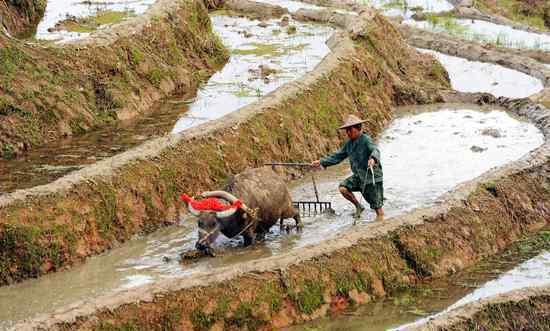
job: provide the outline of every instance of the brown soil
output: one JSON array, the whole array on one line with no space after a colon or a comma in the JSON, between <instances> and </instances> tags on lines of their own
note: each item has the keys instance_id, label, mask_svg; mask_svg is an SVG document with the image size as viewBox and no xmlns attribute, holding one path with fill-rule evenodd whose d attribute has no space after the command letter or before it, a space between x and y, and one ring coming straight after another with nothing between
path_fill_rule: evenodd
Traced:
<instances>
[{"instance_id":1,"label":"brown soil","mask_svg":"<svg viewBox=\"0 0 550 331\"><path fill-rule=\"evenodd\" d=\"M340 141L336 128L351 109L368 119L365 127L374 134L380 131L391 117L391 106L440 101L438 90L450 86L445 70L433 58L421 55L405 44L396 29L381 16L366 12L351 29L350 38L341 36L332 41L334 51L314 71L300 80L286 85L258 102L220 120L197 127L178 136L164 137L75 173L47 186L0 196L0 283L4 284L58 270L112 247L115 243L127 240L135 233L152 231L179 218L182 207L177 198L182 193L192 194L219 187L227 176L272 160L286 161L312 159L328 152Z\"/></svg>"},{"instance_id":2,"label":"brown soil","mask_svg":"<svg viewBox=\"0 0 550 331\"><path fill-rule=\"evenodd\" d=\"M511 20L532 26L536 28L548 30L550 29L550 3L546 0L479 0L474 2L476 7L477 8L489 14L503 16Z\"/></svg>"},{"instance_id":3,"label":"brown soil","mask_svg":"<svg viewBox=\"0 0 550 331\"><path fill-rule=\"evenodd\" d=\"M517 50L501 48L490 45L482 45L473 41L469 41L456 37L440 33L436 33L415 28L403 24L399 26L400 31L407 40L410 45L415 47L429 49L474 61L493 63L525 73L536 78L540 79L545 87L550 86L550 70L541 63L550 63L550 52L546 52L534 50Z\"/></svg>"},{"instance_id":4,"label":"brown soil","mask_svg":"<svg viewBox=\"0 0 550 331\"><path fill-rule=\"evenodd\" d=\"M81 134L107 122L134 117L150 108L154 102L173 93L193 94L199 84L207 78L226 60L227 54L219 39L213 34L206 7L201 0L187 0L174 3L167 0L160 0L143 16L133 18L107 31L101 31L83 41L61 46L48 46L25 43L0 34L0 157L12 158L37 145L65 136Z\"/></svg>"},{"instance_id":5,"label":"brown soil","mask_svg":"<svg viewBox=\"0 0 550 331\"><path fill-rule=\"evenodd\" d=\"M488 298L466 305L444 314L438 316L424 324L406 329L412 331L428 330L432 331L485 330L507 330L511 331L522 330L542 331L550 329L550 287L541 287L518 290Z\"/></svg>"},{"instance_id":6,"label":"brown soil","mask_svg":"<svg viewBox=\"0 0 550 331\"><path fill-rule=\"evenodd\" d=\"M12 0L4 0L0 2L0 26L4 26L11 35L18 37L27 37L33 35L37 25L43 16L46 8L46 0L20 0L16 1Z\"/></svg>"},{"instance_id":7,"label":"brown soil","mask_svg":"<svg viewBox=\"0 0 550 331\"><path fill-rule=\"evenodd\" d=\"M517 173L508 177L480 186L458 205L453 206L444 213L431 214L420 211L411 215L375 224L361 235L348 234L334 240L341 248L331 250L328 243L323 254L320 247L303 248L303 259L287 256L254 265L219 271L215 274L203 274L193 279L176 280L136 290L126 296L108 298L68 310L65 316L54 316L47 322L35 326L55 325L62 330L120 328L158 330L208 330L216 324L222 325L228 330L269 330L313 319L343 308L350 304L365 303L385 296L404 287L409 287L433 277L442 277L455 272L501 250L524 234L547 226L550 218L550 163L546 163ZM69 322L59 323L58 318L69 320L81 316ZM96 304L109 307L95 311ZM308 258L308 250L317 252ZM537 307L537 311L546 311L544 307ZM514 309L518 317L522 312L518 309ZM547 297L541 303L548 304Z\"/></svg>"}]
</instances>

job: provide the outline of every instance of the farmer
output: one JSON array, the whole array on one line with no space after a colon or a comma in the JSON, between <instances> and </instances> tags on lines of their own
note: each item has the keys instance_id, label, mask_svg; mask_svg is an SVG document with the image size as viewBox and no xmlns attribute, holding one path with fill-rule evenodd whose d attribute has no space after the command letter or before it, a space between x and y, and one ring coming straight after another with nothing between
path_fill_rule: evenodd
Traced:
<instances>
[{"instance_id":1,"label":"farmer","mask_svg":"<svg viewBox=\"0 0 550 331\"><path fill-rule=\"evenodd\" d=\"M338 164L349 156L351 168L353 174L339 184L340 193L355 206L356 210L354 214L354 218L360 218L361 214L365 208L357 199L352 192L359 191L377 215L377 219L382 219L384 214L383 207L383 177L382 166L380 160L380 153L377 147L369 136L362 132L362 124L366 120L362 120L353 115L349 115L344 124L338 128L346 131L349 140L344 143L340 150L331 155L312 162L312 167L327 167Z\"/></svg>"}]
</instances>

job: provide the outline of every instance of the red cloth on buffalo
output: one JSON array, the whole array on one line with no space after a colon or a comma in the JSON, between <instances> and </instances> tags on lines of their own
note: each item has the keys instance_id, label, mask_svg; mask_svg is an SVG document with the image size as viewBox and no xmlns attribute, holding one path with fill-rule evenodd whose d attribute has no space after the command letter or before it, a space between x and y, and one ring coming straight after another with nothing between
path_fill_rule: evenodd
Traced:
<instances>
[{"instance_id":1,"label":"red cloth on buffalo","mask_svg":"<svg viewBox=\"0 0 550 331\"><path fill-rule=\"evenodd\" d=\"M242 204L241 200L237 200L232 204L227 204L221 201L220 199L212 197L201 200L195 200L187 195L184 194L180 196L181 200L186 202L191 205L195 210L200 210L223 211L234 208L241 208Z\"/></svg>"}]
</instances>

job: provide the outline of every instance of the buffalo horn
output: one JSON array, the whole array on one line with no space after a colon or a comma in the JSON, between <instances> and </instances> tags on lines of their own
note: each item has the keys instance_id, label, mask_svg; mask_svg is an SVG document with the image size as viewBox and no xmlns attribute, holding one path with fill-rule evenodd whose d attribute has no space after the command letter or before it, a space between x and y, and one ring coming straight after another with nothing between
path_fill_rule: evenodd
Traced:
<instances>
[{"instance_id":1,"label":"buffalo horn","mask_svg":"<svg viewBox=\"0 0 550 331\"><path fill-rule=\"evenodd\" d=\"M217 197L222 198L230 202L231 203L233 203L238 200L234 195L228 192L224 191L208 191L203 193L200 195L206 198L209 197ZM253 218L256 218L257 211L252 209L251 209L243 203L242 204L242 209ZM229 212L233 209L231 209L226 211L229 215L233 214Z\"/></svg>"},{"instance_id":2,"label":"buffalo horn","mask_svg":"<svg viewBox=\"0 0 550 331\"><path fill-rule=\"evenodd\" d=\"M211 197L219 197L224 199L230 202L231 203L233 203L238 200L235 196L228 192L224 191L206 191L208 192L204 192L200 195L206 198Z\"/></svg>"}]
</instances>

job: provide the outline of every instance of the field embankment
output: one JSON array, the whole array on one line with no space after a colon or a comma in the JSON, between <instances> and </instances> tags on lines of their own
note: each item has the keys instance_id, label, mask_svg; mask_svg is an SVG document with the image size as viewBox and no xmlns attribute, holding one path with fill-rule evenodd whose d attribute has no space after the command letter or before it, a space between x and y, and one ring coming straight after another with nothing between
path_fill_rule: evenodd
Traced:
<instances>
[{"instance_id":1,"label":"field embankment","mask_svg":"<svg viewBox=\"0 0 550 331\"><path fill-rule=\"evenodd\" d=\"M16 37L24 37L31 36L35 31L37 25L43 16L46 8L46 0L2 0L0 3L0 25L6 28L7 32Z\"/></svg>"},{"instance_id":2,"label":"field embankment","mask_svg":"<svg viewBox=\"0 0 550 331\"><path fill-rule=\"evenodd\" d=\"M209 77L227 58L226 50L212 30L207 8L202 0L181 0L175 1L159 0L143 15L131 18L106 30L98 31L86 39L60 45L26 42L0 34L0 158L14 158L32 147L65 137L81 134L105 123L137 116L141 113L155 109L154 103L175 93L191 96L196 92L197 87Z\"/></svg>"},{"instance_id":3,"label":"field embankment","mask_svg":"<svg viewBox=\"0 0 550 331\"><path fill-rule=\"evenodd\" d=\"M444 330L448 331L463 330L507 330L511 331L520 330L526 330L541 331L550 329L550 287L546 287L522 289L499 295L472 303L438 316L423 324L405 329L408 331L418 331L422 330L437 331Z\"/></svg>"},{"instance_id":4,"label":"field embankment","mask_svg":"<svg viewBox=\"0 0 550 331\"><path fill-rule=\"evenodd\" d=\"M504 249L523 236L547 227L550 219L550 165L548 161L550 145L546 143L526 157L459 186L456 190L444 196L440 204L380 222L375 222L353 232L347 232L318 245L304 247L301 251L283 254L255 261L155 283L69 307L18 327L68 330L111 329L121 328L138 329L210 330L227 329L269 330L314 319L354 304L361 304L377 300L405 287L413 287L420 282L454 273ZM519 115L528 117L544 131L547 137L550 131L550 117L547 110L526 100L493 99L486 96L473 96L479 101L502 106Z\"/></svg>"},{"instance_id":5,"label":"field embankment","mask_svg":"<svg viewBox=\"0 0 550 331\"><path fill-rule=\"evenodd\" d=\"M474 2L474 7L490 15L502 16L515 22L521 23L531 27L546 31L550 31L550 3L545 0L531 0L527 1L517 0L478 0Z\"/></svg>"}]
</instances>

